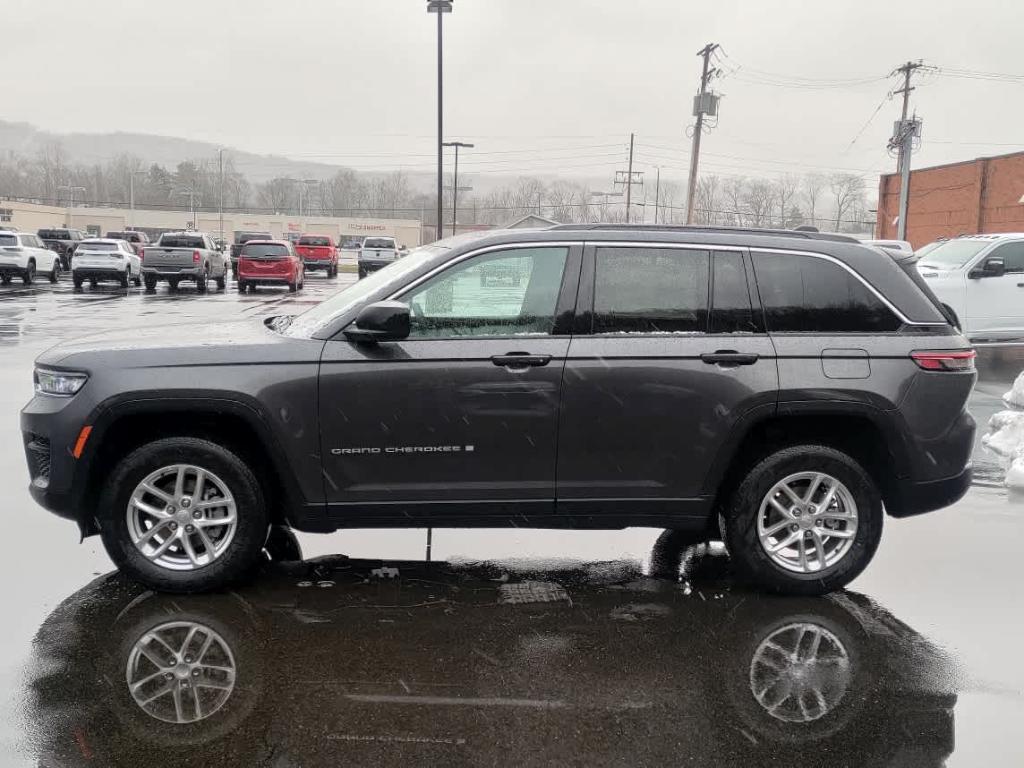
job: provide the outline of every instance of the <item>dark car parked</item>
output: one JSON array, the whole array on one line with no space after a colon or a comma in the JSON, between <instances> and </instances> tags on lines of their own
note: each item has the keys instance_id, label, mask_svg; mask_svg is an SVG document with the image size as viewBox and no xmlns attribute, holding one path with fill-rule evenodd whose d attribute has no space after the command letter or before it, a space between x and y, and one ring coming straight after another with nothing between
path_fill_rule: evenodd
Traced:
<instances>
[{"instance_id":1,"label":"dark car parked","mask_svg":"<svg viewBox=\"0 0 1024 768\"><path fill-rule=\"evenodd\" d=\"M37 234L47 248L59 254L63 271L69 271L71 267L71 257L78 245L87 236L79 230L72 228L50 228L37 230Z\"/></svg>"},{"instance_id":2,"label":"dark car parked","mask_svg":"<svg viewBox=\"0 0 1024 768\"><path fill-rule=\"evenodd\" d=\"M45 508L78 521L84 535L99 533L116 565L153 588L186 591L215 588L243 577L257 560L271 522L310 532L355 527L457 526L590 528L659 527L725 540L741 574L766 589L811 595L842 587L865 568L879 544L884 512L899 518L948 506L968 489L974 422L964 407L975 380L974 353L918 277L885 253L844 236L801 232L565 224L542 231L473 233L421 248L300 315L188 328L139 327L58 344L36 359L37 394L21 413L33 495Z\"/></svg>"},{"instance_id":3,"label":"dark car parked","mask_svg":"<svg viewBox=\"0 0 1024 768\"><path fill-rule=\"evenodd\" d=\"M234 234L234 240L230 247L230 259L232 272L237 278L238 272L238 261L243 245L251 240L274 240L273 236L268 232L246 231L236 231Z\"/></svg>"}]
</instances>

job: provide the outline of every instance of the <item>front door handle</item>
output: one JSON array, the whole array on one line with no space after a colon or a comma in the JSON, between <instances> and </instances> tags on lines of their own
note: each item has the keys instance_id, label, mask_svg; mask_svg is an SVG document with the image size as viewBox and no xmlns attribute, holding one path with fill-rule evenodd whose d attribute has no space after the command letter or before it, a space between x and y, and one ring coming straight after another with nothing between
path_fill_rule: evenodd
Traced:
<instances>
[{"instance_id":1,"label":"front door handle","mask_svg":"<svg viewBox=\"0 0 1024 768\"><path fill-rule=\"evenodd\" d=\"M751 365L757 362L759 358L759 354L747 353L740 353L734 350L717 350L713 353L705 353L700 355L702 361L707 364L715 364L725 366Z\"/></svg>"},{"instance_id":2,"label":"front door handle","mask_svg":"<svg viewBox=\"0 0 1024 768\"><path fill-rule=\"evenodd\" d=\"M523 352L512 352L507 354L492 356L491 360L494 365L514 369L524 369L530 367L538 367L547 365L551 359L551 355L534 355Z\"/></svg>"}]
</instances>

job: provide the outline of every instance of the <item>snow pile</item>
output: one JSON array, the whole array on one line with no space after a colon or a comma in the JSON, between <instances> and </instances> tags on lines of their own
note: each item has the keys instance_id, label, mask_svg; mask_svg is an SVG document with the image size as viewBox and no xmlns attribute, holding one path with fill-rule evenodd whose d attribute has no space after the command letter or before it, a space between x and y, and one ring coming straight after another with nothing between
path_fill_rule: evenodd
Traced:
<instances>
[{"instance_id":1,"label":"snow pile","mask_svg":"<svg viewBox=\"0 0 1024 768\"><path fill-rule=\"evenodd\" d=\"M1017 491L1024 491L1024 371L1016 377L1010 390L1003 395L1003 400L1011 410L999 411L989 419L988 429L981 442L985 449L998 457L1006 470L1005 486Z\"/></svg>"},{"instance_id":2,"label":"snow pile","mask_svg":"<svg viewBox=\"0 0 1024 768\"><path fill-rule=\"evenodd\" d=\"M1002 398L1009 408L1024 410L1024 370L1016 378L1010 390L1004 394Z\"/></svg>"}]
</instances>

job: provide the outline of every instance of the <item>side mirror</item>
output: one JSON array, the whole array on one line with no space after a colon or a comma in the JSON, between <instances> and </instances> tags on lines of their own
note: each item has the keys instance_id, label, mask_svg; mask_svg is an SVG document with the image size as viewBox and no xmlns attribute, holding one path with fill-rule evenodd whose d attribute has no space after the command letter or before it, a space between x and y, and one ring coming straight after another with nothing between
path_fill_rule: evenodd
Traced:
<instances>
[{"instance_id":1,"label":"side mirror","mask_svg":"<svg viewBox=\"0 0 1024 768\"><path fill-rule=\"evenodd\" d=\"M1002 277L1005 273L1005 263L1003 259L999 257L993 257L986 260L980 268L975 268L969 272L968 277L972 279L977 279L995 277Z\"/></svg>"},{"instance_id":2,"label":"side mirror","mask_svg":"<svg viewBox=\"0 0 1024 768\"><path fill-rule=\"evenodd\" d=\"M359 343L375 343L381 341L400 340L408 337L411 326L409 306L403 302L393 301L381 301L366 306L358 314L354 324L344 330L345 336L351 341Z\"/></svg>"}]
</instances>

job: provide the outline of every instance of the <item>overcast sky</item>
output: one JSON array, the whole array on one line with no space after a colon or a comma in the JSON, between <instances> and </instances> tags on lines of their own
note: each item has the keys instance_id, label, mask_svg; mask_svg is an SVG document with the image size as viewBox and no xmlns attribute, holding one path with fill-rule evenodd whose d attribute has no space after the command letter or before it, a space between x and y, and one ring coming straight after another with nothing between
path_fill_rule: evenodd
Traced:
<instances>
[{"instance_id":1,"label":"overcast sky","mask_svg":"<svg viewBox=\"0 0 1024 768\"><path fill-rule=\"evenodd\" d=\"M895 165L884 147L900 105L884 98L895 82L884 77L904 60L921 58L941 68L1024 75L1024 3L982 0L968 2L831 0L799 1L577 0L454 0L455 12L445 17L445 137L476 143L462 158L464 170L517 173L553 172L608 179L625 164L629 132L637 133L636 168L683 178L688 162L691 99L699 77L698 49L711 40L722 45L724 76L714 83L723 96L718 127L704 138L703 172L762 175L850 169L872 176ZM121 0L5 0L0 69L4 74L0 118L31 123L50 131L130 131L201 139L237 148L368 168L430 170L436 133L436 17L426 14L426 0L191 0L128 2ZM911 102L924 121L924 145L913 161L917 166L1024 149L1024 82L957 77L941 73L922 77ZM875 112L874 117L852 148L850 143Z\"/></svg>"}]
</instances>

